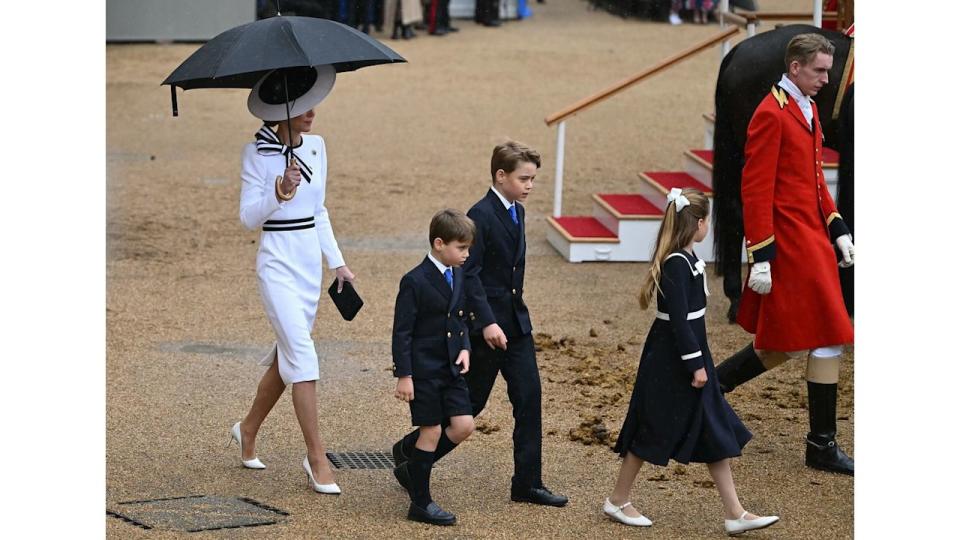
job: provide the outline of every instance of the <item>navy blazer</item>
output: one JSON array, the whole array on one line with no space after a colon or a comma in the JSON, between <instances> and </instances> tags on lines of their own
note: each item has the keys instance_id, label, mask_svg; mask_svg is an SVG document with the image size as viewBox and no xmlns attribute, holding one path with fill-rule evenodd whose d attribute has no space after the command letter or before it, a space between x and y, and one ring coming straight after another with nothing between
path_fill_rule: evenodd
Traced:
<instances>
[{"instance_id":1,"label":"navy blazer","mask_svg":"<svg viewBox=\"0 0 960 540\"><path fill-rule=\"evenodd\" d=\"M530 334L532 330L528 309L522 298L525 266L525 211L522 205L515 203L519 224L514 224L507 209L492 189L466 213L475 223L476 233L469 257L464 265L464 271L467 276L467 303L470 314L469 324L472 332L477 333L490 324L498 323L507 337Z\"/></svg>"},{"instance_id":2,"label":"navy blazer","mask_svg":"<svg viewBox=\"0 0 960 540\"><path fill-rule=\"evenodd\" d=\"M430 258L425 257L422 263L403 276L400 283L395 309L392 343L393 369L395 377L412 376L416 378L435 378L450 375L458 377L461 367L454 364L461 350L470 348L465 321L465 297L466 284L462 269L453 267L453 291Z\"/></svg>"}]
</instances>

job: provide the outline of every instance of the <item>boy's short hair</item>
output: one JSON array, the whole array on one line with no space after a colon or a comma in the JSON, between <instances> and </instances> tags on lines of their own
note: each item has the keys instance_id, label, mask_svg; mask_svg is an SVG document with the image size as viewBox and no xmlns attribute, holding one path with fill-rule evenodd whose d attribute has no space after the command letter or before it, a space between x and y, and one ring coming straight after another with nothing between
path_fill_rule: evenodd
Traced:
<instances>
[{"instance_id":1,"label":"boy's short hair","mask_svg":"<svg viewBox=\"0 0 960 540\"><path fill-rule=\"evenodd\" d=\"M475 225L472 219L467 216L461 211L448 208L436 213L431 220L429 230L429 240L431 247L435 238L439 238L446 243L457 241L472 244L475 234Z\"/></svg>"},{"instance_id":2,"label":"boy's short hair","mask_svg":"<svg viewBox=\"0 0 960 540\"><path fill-rule=\"evenodd\" d=\"M794 61L798 61L803 67L815 59L816 55L821 52L833 57L835 50L835 46L826 38L820 34L810 33L797 35L790 40L787 46L784 59L786 69L789 70L790 64Z\"/></svg>"},{"instance_id":3,"label":"boy's short hair","mask_svg":"<svg viewBox=\"0 0 960 540\"><path fill-rule=\"evenodd\" d=\"M541 158L539 152L519 142L511 140L498 145L494 148L491 160L491 178L495 183L496 177L496 172L502 168L508 174L512 172L523 162L533 163L538 169L541 165Z\"/></svg>"}]
</instances>

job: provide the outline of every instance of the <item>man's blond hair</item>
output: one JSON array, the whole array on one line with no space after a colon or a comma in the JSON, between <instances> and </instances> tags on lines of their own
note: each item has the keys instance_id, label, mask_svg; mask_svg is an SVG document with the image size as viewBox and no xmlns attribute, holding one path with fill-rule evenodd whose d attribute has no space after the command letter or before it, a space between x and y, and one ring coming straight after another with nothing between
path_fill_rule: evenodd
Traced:
<instances>
[{"instance_id":1,"label":"man's blond hair","mask_svg":"<svg viewBox=\"0 0 960 540\"><path fill-rule=\"evenodd\" d=\"M784 60L786 69L789 71L790 66L793 61L798 61L802 67L813 61L818 53L823 53L833 57L835 50L835 46L826 38L819 34L811 33L797 35L791 39L787 46Z\"/></svg>"}]
</instances>

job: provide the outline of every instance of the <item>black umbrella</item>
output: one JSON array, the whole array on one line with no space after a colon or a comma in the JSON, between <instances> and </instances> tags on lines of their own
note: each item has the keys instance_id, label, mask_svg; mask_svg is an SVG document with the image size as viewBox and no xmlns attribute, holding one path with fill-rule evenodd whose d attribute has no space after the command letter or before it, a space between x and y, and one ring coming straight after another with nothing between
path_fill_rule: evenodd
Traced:
<instances>
[{"instance_id":1,"label":"black umbrella","mask_svg":"<svg viewBox=\"0 0 960 540\"><path fill-rule=\"evenodd\" d=\"M268 72L280 68L331 65L339 72L352 71L366 66L407 61L390 48L360 31L335 21L309 17L278 16L235 27L216 36L191 55L164 80L162 85L171 85L173 115L177 117L176 86L186 90L196 88L251 88Z\"/></svg>"}]
</instances>

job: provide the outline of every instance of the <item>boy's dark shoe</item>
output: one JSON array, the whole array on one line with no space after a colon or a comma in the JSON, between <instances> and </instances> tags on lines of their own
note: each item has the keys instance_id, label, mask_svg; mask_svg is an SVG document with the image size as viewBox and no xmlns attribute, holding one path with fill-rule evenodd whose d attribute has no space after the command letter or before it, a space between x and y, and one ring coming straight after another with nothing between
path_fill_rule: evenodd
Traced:
<instances>
[{"instance_id":1,"label":"boy's dark shoe","mask_svg":"<svg viewBox=\"0 0 960 540\"><path fill-rule=\"evenodd\" d=\"M447 27L446 25L446 30L449 32L458 32L461 30L457 27L453 27L448 25Z\"/></svg>"},{"instance_id":2,"label":"boy's dark shoe","mask_svg":"<svg viewBox=\"0 0 960 540\"><path fill-rule=\"evenodd\" d=\"M515 502L525 502L535 504L562 507L566 505L569 499L565 496L559 495L555 495L545 487L533 488L525 488L511 487L511 500Z\"/></svg>"},{"instance_id":3,"label":"boy's dark shoe","mask_svg":"<svg viewBox=\"0 0 960 540\"><path fill-rule=\"evenodd\" d=\"M433 31L429 32L431 36L432 35L439 36L443 36L447 34L447 29L442 27L438 27L433 30Z\"/></svg>"},{"instance_id":4,"label":"boy's dark shoe","mask_svg":"<svg viewBox=\"0 0 960 540\"><path fill-rule=\"evenodd\" d=\"M396 479L401 486L408 491L410 490L411 482L409 471L407 467L407 463L406 462L401 465L393 469L393 473Z\"/></svg>"},{"instance_id":5,"label":"boy's dark shoe","mask_svg":"<svg viewBox=\"0 0 960 540\"><path fill-rule=\"evenodd\" d=\"M444 510L434 502L430 502L424 509L411 502L408 513L408 519L414 521L437 525L449 526L456 524L456 516L453 514Z\"/></svg>"},{"instance_id":6,"label":"boy's dark shoe","mask_svg":"<svg viewBox=\"0 0 960 540\"><path fill-rule=\"evenodd\" d=\"M498 18L493 20L483 21L482 24L487 27L497 27L501 26L501 22Z\"/></svg>"}]
</instances>

